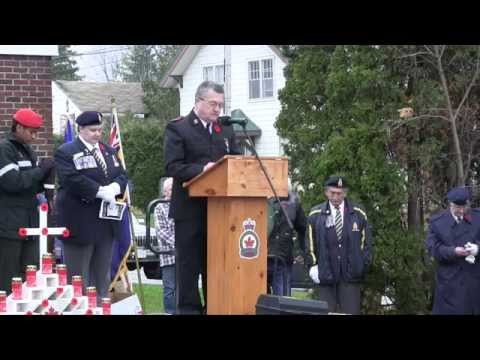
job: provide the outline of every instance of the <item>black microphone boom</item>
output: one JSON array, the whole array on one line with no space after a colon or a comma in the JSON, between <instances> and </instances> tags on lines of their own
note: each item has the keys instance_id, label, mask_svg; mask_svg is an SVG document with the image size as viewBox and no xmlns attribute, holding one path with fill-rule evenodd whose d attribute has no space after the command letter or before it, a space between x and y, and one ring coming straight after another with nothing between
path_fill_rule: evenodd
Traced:
<instances>
[{"instance_id":1,"label":"black microphone boom","mask_svg":"<svg viewBox=\"0 0 480 360\"><path fill-rule=\"evenodd\" d=\"M233 119L229 116L220 116L218 119L218 120L221 125L228 126L235 124L237 124L243 127L244 127L247 125L248 121L246 118L240 119Z\"/></svg>"}]
</instances>

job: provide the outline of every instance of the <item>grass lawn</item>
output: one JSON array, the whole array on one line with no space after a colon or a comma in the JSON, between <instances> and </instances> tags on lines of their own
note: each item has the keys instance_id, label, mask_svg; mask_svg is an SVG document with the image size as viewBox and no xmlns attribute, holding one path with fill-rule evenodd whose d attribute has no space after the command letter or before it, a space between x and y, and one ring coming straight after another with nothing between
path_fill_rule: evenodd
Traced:
<instances>
[{"instance_id":1,"label":"grass lawn","mask_svg":"<svg viewBox=\"0 0 480 360\"><path fill-rule=\"evenodd\" d=\"M163 313L164 310L163 305L163 287L160 285L149 285L143 284L144 293L145 297L145 308L144 310L146 314L154 314ZM310 294L306 291L292 291L292 297L300 299L307 299L311 298ZM136 292L140 300L139 288L137 284L133 284L134 292Z\"/></svg>"},{"instance_id":2,"label":"grass lawn","mask_svg":"<svg viewBox=\"0 0 480 360\"><path fill-rule=\"evenodd\" d=\"M143 284L143 287L145 299L145 307L144 312L147 314L162 313L164 312L163 301L163 287L160 285L151 285ZM138 284L133 284L134 291L138 296L140 301L141 301Z\"/></svg>"}]
</instances>

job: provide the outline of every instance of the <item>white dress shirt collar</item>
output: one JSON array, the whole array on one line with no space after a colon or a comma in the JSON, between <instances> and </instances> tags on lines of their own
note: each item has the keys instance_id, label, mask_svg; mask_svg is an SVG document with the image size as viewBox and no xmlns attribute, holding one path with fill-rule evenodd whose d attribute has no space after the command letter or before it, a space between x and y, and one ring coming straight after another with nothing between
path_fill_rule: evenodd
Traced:
<instances>
[{"instance_id":1,"label":"white dress shirt collar","mask_svg":"<svg viewBox=\"0 0 480 360\"><path fill-rule=\"evenodd\" d=\"M337 210L333 204L329 201L329 204L331 212L333 216L334 218ZM342 202L339 206L340 213L343 220L344 209L345 203L343 200Z\"/></svg>"},{"instance_id":2,"label":"white dress shirt collar","mask_svg":"<svg viewBox=\"0 0 480 360\"><path fill-rule=\"evenodd\" d=\"M195 113L197 117L203 125L205 129L206 127L207 129L208 122L207 122L200 118L194 108L194 113ZM210 134L211 132L211 127L210 129Z\"/></svg>"}]
</instances>

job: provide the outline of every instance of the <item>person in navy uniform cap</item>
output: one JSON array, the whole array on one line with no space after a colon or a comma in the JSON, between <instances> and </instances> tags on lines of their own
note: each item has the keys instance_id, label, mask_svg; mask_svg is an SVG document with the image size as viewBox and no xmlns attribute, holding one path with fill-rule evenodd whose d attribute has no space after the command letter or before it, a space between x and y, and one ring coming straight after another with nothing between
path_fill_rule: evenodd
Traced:
<instances>
[{"instance_id":1,"label":"person in navy uniform cap","mask_svg":"<svg viewBox=\"0 0 480 360\"><path fill-rule=\"evenodd\" d=\"M224 91L222 85L209 81L204 81L199 86L195 94L195 104L193 110L185 117L180 117L170 122L166 128L164 142L164 160L166 176L173 177L173 188L169 216L175 220L176 267L176 278L177 282L176 293L177 309L175 314L204 314L207 304L206 254L207 232L207 198L190 198L188 190L181 185L210 168L216 161L229 154L241 154L231 126L223 126L217 122L224 106ZM198 281L200 273L202 277L202 285L205 305L202 307L198 286Z\"/></svg>"},{"instance_id":2,"label":"person in navy uniform cap","mask_svg":"<svg viewBox=\"0 0 480 360\"><path fill-rule=\"evenodd\" d=\"M73 142L62 144L54 154L59 185L56 201L57 223L60 227L66 226L70 231L70 236L66 238L61 238L64 246L64 258L70 275L82 275L84 287L96 286L98 298L107 297L110 280L110 269L112 256L113 242L119 235L121 222L113 219L100 218L100 209L102 202L104 206L114 206L117 197L121 197L126 187L128 179L114 148L100 141L102 134L102 114L96 111L87 111L80 114L76 120L78 127L78 136Z\"/></svg>"},{"instance_id":3,"label":"person in navy uniform cap","mask_svg":"<svg viewBox=\"0 0 480 360\"><path fill-rule=\"evenodd\" d=\"M45 191L45 186L47 179L53 170L54 164L52 159L43 158L37 166L37 156L30 146L35 140L38 132L43 125L43 119L41 115L28 108L20 108L13 116L11 130L0 142L0 289L11 293L11 283L12 277L24 277L24 272L26 265L39 265L39 242L38 237L31 237L23 238L18 235L19 228L38 228L38 207L37 194Z\"/></svg>"},{"instance_id":4,"label":"person in navy uniform cap","mask_svg":"<svg viewBox=\"0 0 480 360\"><path fill-rule=\"evenodd\" d=\"M480 266L476 258L478 254L478 246L480 239L480 210L470 208L471 195L468 188L462 186L451 189L447 194L448 204L448 209L432 216L426 241L427 250L437 263L435 282L436 282L432 314L480 314Z\"/></svg>"},{"instance_id":5,"label":"person in navy uniform cap","mask_svg":"<svg viewBox=\"0 0 480 360\"><path fill-rule=\"evenodd\" d=\"M330 312L336 312L360 315L361 300L360 291L368 268L372 261L373 251L373 242L366 212L363 208L347 199L347 181L345 177L339 176L330 176L325 183L325 195L328 201L313 207L308 217L308 224L305 262L312 280L317 284L319 300L326 301Z\"/></svg>"}]
</instances>

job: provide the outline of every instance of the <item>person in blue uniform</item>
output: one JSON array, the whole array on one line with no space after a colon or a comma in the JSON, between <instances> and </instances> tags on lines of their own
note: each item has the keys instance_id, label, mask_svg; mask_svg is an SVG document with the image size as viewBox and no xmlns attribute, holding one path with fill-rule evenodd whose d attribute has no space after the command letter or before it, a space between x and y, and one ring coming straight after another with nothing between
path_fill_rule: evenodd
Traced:
<instances>
[{"instance_id":1,"label":"person in blue uniform","mask_svg":"<svg viewBox=\"0 0 480 360\"><path fill-rule=\"evenodd\" d=\"M23 238L18 235L19 228L37 228L39 223L37 194L44 191L47 179L53 170L54 163L51 159L44 158L37 166L37 156L29 145L36 139L37 133L43 124L43 118L31 109L23 108L14 113L11 130L0 143L0 289L11 293L11 283L12 277L23 277L26 265L39 265L39 242L38 237L31 237Z\"/></svg>"},{"instance_id":2,"label":"person in blue uniform","mask_svg":"<svg viewBox=\"0 0 480 360\"><path fill-rule=\"evenodd\" d=\"M309 275L318 286L319 300L326 301L330 312L338 312L356 315L360 314L361 306L361 285L364 281L367 270L372 261L373 251L373 242L366 212L363 208L347 199L347 182L345 178L340 176L331 176L325 183L325 195L328 201L313 207L308 217L308 239L306 243L307 250L304 263L310 268Z\"/></svg>"},{"instance_id":3,"label":"person in blue uniform","mask_svg":"<svg viewBox=\"0 0 480 360\"><path fill-rule=\"evenodd\" d=\"M210 81L205 81L200 84L196 91L194 109L185 117L181 117L169 122L166 128L164 142L164 160L166 176L173 177L173 188L169 216L175 220L176 268L177 291L176 295L177 307L176 314L201 314L205 312L207 299L206 258L207 232L207 199L198 197L192 198L188 196L188 189L182 187L182 184L210 168L214 163L225 155L241 153L235 139L232 127L219 125L218 120L224 106L224 93L223 86ZM202 306L198 285L200 273L201 274L204 302Z\"/></svg>"},{"instance_id":4,"label":"person in blue uniform","mask_svg":"<svg viewBox=\"0 0 480 360\"><path fill-rule=\"evenodd\" d=\"M450 190L447 195L449 205L448 209L432 216L426 241L427 250L437 263L435 282L436 281L432 314L480 314L480 265L477 258L480 239L480 209L470 209L470 202L471 196L469 190L464 187L457 187Z\"/></svg>"},{"instance_id":5,"label":"person in blue uniform","mask_svg":"<svg viewBox=\"0 0 480 360\"><path fill-rule=\"evenodd\" d=\"M64 144L58 148L54 155L59 185L56 201L57 221L58 226L69 228L70 236L66 238L61 237L64 247L64 258L69 275L82 275L84 288L90 286L95 286L98 298L107 297L110 280L110 269L114 239L118 237L120 229L120 221L113 219L100 218L100 208L102 204L104 208L110 206L112 210L117 198L125 191L128 179L126 174L116 154L116 150L100 141L102 133L102 114L95 111L86 111L79 115L76 121L79 131L78 137L72 142Z\"/></svg>"}]
</instances>

